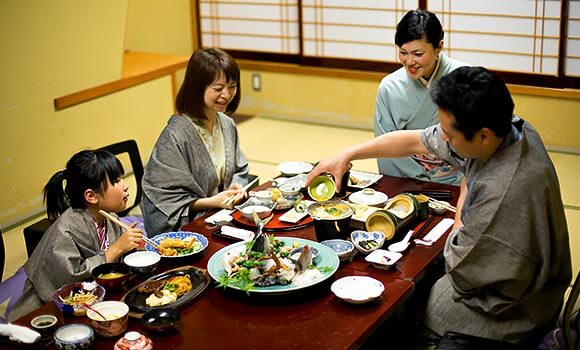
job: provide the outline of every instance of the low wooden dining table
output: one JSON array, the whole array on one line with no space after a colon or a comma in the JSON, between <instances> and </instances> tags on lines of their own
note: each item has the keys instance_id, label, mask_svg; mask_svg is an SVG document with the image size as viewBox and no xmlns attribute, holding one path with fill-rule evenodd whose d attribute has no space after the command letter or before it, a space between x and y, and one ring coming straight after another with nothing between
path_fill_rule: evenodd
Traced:
<instances>
[{"instance_id":1,"label":"low wooden dining table","mask_svg":"<svg viewBox=\"0 0 580 350\"><path fill-rule=\"evenodd\" d=\"M359 254L351 261L341 262L334 276L321 283L286 294L266 295L247 294L236 290L219 288L212 281L206 290L193 301L181 308L181 322L176 331L165 334L148 333L137 318L130 318L128 330L135 330L146 334L152 339L155 349L253 349L261 348L286 349L292 348L303 349L336 349L359 348L382 325L396 312L401 312L406 300L411 296L417 283L423 279L429 268L441 256L447 232L430 247L411 245L402 258L393 268L386 270L377 269L365 261L363 255ZM336 297L330 290L330 284L339 278L352 275L373 277L384 284L385 290L381 297L366 304L350 304ZM451 204L455 206L459 193L459 187L423 182L410 179L385 176L371 187L387 194L391 197L400 193L439 190L451 191L452 195ZM190 260L179 264L205 269L213 253L233 242L212 234L217 228L203 221L209 214L184 226L183 230L196 232L206 236L209 241L207 248ZM87 317L63 317L53 303L49 302L31 313L19 319L14 323L28 326L32 318L41 314L52 314L58 317L60 325L68 323L88 323ZM313 224L302 228L272 233L281 237L295 237L316 240ZM94 349L112 349L114 343L121 337L105 338L96 336ZM424 232L428 231L445 217L453 217L451 212L441 215L436 215ZM157 273L180 266L165 262L159 266ZM108 294L106 299L120 299L126 290L120 293ZM411 223L410 228L420 228L425 219ZM259 188L270 188L271 183L267 182ZM135 279L129 288L142 281ZM0 348L14 348L2 343ZM44 348L55 348L53 343Z\"/></svg>"}]
</instances>

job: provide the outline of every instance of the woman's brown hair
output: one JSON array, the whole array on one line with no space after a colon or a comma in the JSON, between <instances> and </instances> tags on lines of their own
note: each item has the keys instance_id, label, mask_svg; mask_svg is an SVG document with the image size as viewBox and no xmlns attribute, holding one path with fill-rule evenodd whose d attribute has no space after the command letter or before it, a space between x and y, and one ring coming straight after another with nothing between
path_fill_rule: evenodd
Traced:
<instances>
[{"instance_id":1,"label":"woman's brown hair","mask_svg":"<svg viewBox=\"0 0 580 350\"><path fill-rule=\"evenodd\" d=\"M240 101L241 96L240 79L240 71L238 66L234 59L227 53L221 49L213 48L203 48L195 51L189 60L184 79L176 98L176 109L178 113L187 115L191 118L205 120L208 118L205 114L204 94L207 87L223 74L227 83L235 82L238 91L227 106L226 113L232 113L236 111Z\"/></svg>"}]
</instances>

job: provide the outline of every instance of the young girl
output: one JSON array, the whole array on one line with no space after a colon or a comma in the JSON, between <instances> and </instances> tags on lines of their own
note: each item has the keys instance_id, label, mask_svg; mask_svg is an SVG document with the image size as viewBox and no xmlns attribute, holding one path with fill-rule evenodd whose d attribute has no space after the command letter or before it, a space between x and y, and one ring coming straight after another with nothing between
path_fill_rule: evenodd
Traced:
<instances>
[{"instance_id":1,"label":"young girl","mask_svg":"<svg viewBox=\"0 0 580 350\"><path fill-rule=\"evenodd\" d=\"M245 198L246 194L241 188L248 182L248 163L240 147L240 141L234 120L225 113L235 113L240 101L240 70L234 59L223 50L212 48L202 48L193 53L188 64L183 83L176 98L176 108L178 113L170 118L167 125L157 140L144 173L142 209L146 231L149 236L178 229L189 221L202 215L206 209L223 208L230 208ZM237 200L233 203L227 201L228 197L238 194Z\"/></svg>"},{"instance_id":2,"label":"young girl","mask_svg":"<svg viewBox=\"0 0 580 350\"><path fill-rule=\"evenodd\" d=\"M135 228L123 232L119 226L106 220L98 211L117 212L124 209L129 195L127 191L128 187L123 179L124 170L119 160L106 150L82 151L76 154L69 160L65 169L54 174L44 188L44 196L48 217L52 224L46 232L24 267L27 277L22 295L16 303L9 316L11 320L17 319L51 300L53 292L65 284L84 280L90 277L92 268L107 262L115 262L125 253L140 246L142 234L140 230ZM63 192L63 181L66 185Z\"/></svg>"}]
</instances>

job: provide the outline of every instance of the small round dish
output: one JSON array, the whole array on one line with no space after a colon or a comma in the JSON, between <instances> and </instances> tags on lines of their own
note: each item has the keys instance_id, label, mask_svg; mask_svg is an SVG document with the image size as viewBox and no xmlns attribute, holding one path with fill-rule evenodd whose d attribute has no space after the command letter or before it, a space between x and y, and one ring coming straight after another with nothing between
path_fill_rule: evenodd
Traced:
<instances>
[{"instance_id":1,"label":"small round dish","mask_svg":"<svg viewBox=\"0 0 580 350\"><path fill-rule=\"evenodd\" d=\"M354 304L360 304L369 302L381 296L385 288L383 283L371 277L365 276L346 276L335 281L331 286L331 291L339 298L347 302Z\"/></svg>"},{"instance_id":2,"label":"small round dish","mask_svg":"<svg viewBox=\"0 0 580 350\"><path fill-rule=\"evenodd\" d=\"M440 215L445 213L446 212L446 208L443 206L437 203L433 202L429 202L428 205L429 211L430 211L435 214L439 214ZM447 202L442 201L442 203L446 204L447 205L451 205Z\"/></svg>"},{"instance_id":3,"label":"small round dish","mask_svg":"<svg viewBox=\"0 0 580 350\"><path fill-rule=\"evenodd\" d=\"M284 175L295 175L305 173L309 173L313 169L313 165L310 163L302 161L291 161L289 162L285 162L281 163L277 166L277 170Z\"/></svg>"},{"instance_id":4,"label":"small round dish","mask_svg":"<svg viewBox=\"0 0 580 350\"><path fill-rule=\"evenodd\" d=\"M362 204L372 206L380 206L386 203L388 199L388 197L385 193L377 191L370 188L366 188L360 191L352 193L349 197L349 201L356 204Z\"/></svg>"},{"instance_id":5,"label":"small round dish","mask_svg":"<svg viewBox=\"0 0 580 350\"><path fill-rule=\"evenodd\" d=\"M67 324L62 326L56 330L54 335L55 345L57 349L67 350L72 349L77 350L92 349L94 340L94 331L89 325L74 323L72 324Z\"/></svg>"},{"instance_id":6,"label":"small round dish","mask_svg":"<svg viewBox=\"0 0 580 350\"><path fill-rule=\"evenodd\" d=\"M162 233L150 238L154 243L161 244L166 239L180 240L186 242L193 242L193 250L187 250L184 252L177 252L177 255L165 255L161 254L161 258L166 261L177 260L188 258L200 253L206 249L209 243L208 239L203 235L195 232L183 231L178 231L174 232L170 232ZM157 249L148 244L144 247L149 251L157 252Z\"/></svg>"},{"instance_id":7,"label":"small round dish","mask_svg":"<svg viewBox=\"0 0 580 350\"><path fill-rule=\"evenodd\" d=\"M154 332L158 333L162 333L174 330L177 326L180 320L181 316L179 311L173 309L163 308L148 311L142 315L141 320L142 325L148 330Z\"/></svg>"},{"instance_id":8,"label":"small round dish","mask_svg":"<svg viewBox=\"0 0 580 350\"><path fill-rule=\"evenodd\" d=\"M251 222L254 222L253 213L255 212L258 216L262 220L268 217L272 214L272 210L276 207L276 202L272 202L272 201L265 203L260 200L256 198L251 198L247 200L247 201L240 205L234 206L245 218Z\"/></svg>"},{"instance_id":9,"label":"small round dish","mask_svg":"<svg viewBox=\"0 0 580 350\"><path fill-rule=\"evenodd\" d=\"M299 194L301 189L299 186L291 184L280 185L279 189L284 196L287 197L295 197Z\"/></svg>"},{"instance_id":10,"label":"small round dish","mask_svg":"<svg viewBox=\"0 0 580 350\"><path fill-rule=\"evenodd\" d=\"M57 317L53 315L49 314L44 314L36 317L31 320L31 326L36 330L42 333L51 331L53 329L57 322Z\"/></svg>"},{"instance_id":11,"label":"small round dish","mask_svg":"<svg viewBox=\"0 0 580 350\"><path fill-rule=\"evenodd\" d=\"M328 247L335 253L336 253L341 261L345 261L350 258L350 257L354 252L354 245L349 241L341 239L333 239L329 240L325 240L320 243Z\"/></svg>"},{"instance_id":12,"label":"small round dish","mask_svg":"<svg viewBox=\"0 0 580 350\"><path fill-rule=\"evenodd\" d=\"M351 233L351 240L356 248L356 249L365 254L368 254L377 249L381 248L383 245L385 240L385 236L383 232L379 231L373 231L369 232L360 230L356 230Z\"/></svg>"},{"instance_id":13,"label":"small round dish","mask_svg":"<svg viewBox=\"0 0 580 350\"><path fill-rule=\"evenodd\" d=\"M161 255L156 252L148 251L138 251L125 256L124 263L129 266L130 270L134 273L142 275L145 275L153 273L159 264L161 259Z\"/></svg>"}]
</instances>

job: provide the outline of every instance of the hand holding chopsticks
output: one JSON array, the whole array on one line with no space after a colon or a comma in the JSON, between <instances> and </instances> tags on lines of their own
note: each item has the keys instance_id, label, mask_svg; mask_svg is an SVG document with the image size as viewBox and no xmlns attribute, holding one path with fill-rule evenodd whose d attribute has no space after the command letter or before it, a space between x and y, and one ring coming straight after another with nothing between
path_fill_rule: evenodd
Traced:
<instances>
[{"instance_id":1,"label":"hand holding chopsticks","mask_svg":"<svg viewBox=\"0 0 580 350\"><path fill-rule=\"evenodd\" d=\"M229 206L240 198L240 193L236 193L236 194L230 196L225 200L221 203L223 204L229 207ZM252 186L259 180L259 177L256 177L255 179L251 181L246 185L242 188L242 191L246 191Z\"/></svg>"},{"instance_id":2,"label":"hand holding chopsticks","mask_svg":"<svg viewBox=\"0 0 580 350\"><path fill-rule=\"evenodd\" d=\"M131 227L127 225L114 216L107 212L103 210L99 210L99 213L105 217L112 222L115 223L121 227L125 230L129 230L132 228ZM141 238L144 241L161 252L162 252L163 248L158 244L151 240L143 234Z\"/></svg>"}]
</instances>

